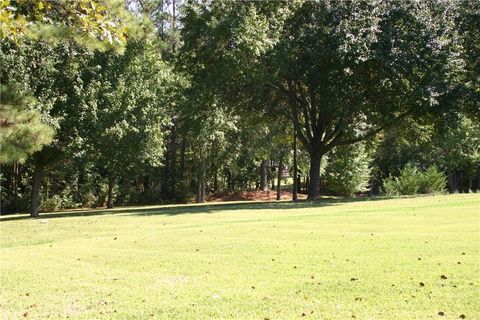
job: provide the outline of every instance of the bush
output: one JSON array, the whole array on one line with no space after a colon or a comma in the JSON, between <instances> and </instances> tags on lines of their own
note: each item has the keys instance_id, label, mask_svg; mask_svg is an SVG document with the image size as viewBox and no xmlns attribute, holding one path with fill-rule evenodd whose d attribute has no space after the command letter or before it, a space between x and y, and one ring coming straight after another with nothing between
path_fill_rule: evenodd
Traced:
<instances>
[{"instance_id":1,"label":"bush","mask_svg":"<svg viewBox=\"0 0 480 320\"><path fill-rule=\"evenodd\" d=\"M383 189L386 195L391 196L405 195L422 194L429 194L441 192L446 188L446 178L443 172L441 172L434 166L429 167L425 172L419 172L414 165L409 163L401 171L399 177L393 177L391 176L385 180Z\"/></svg>"},{"instance_id":2,"label":"bush","mask_svg":"<svg viewBox=\"0 0 480 320\"><path fill-rule=\"evenodd\" d=\"M77 205L73 198L72 192L70 186L68 186L57 192L58 193L48 198L41 198L40 204L42 211L53 211L61 209L68 209L77 207Z\"/></svg>"},{"instance_id":3,"label":"bush","mask_svg":"<svg viewBox=\"0 0 480 320\"><path fill-rule=\"evenodd\" d=\"M42 211L46 211L48 212L57 210L61 208L62 208L62 199L60 195L55 195L43 201L41 204Z\"/></svg>"},{"instance_id":4,"label":"bush","mask_svg":"<svg viewBox=\"0 0 480 320\"><path fill-rule=\"evenodd\" d=\"M438 193L444 191L447 183L447 179L444 173L438 170L436 166L430 166L426 171L421 174L421 180L419 184L419 193L425 194L429 194Z\"/></svg>"},{"instance_id":5,"label":"bush","mask_svg":"<svg viewBox=\"0 0 480 320\"><path fill-rule=\"evenodd\" d=\"M336 150L329 157L324 176L325 182L325 188L330 192L337 195L348 196L353 196L359 192L363 192L368 190L368 184L371 170L369 166L370 162L370 157L366 151L365 145L361 143L349 146L341 147Z\"/></svg>"},{"instance_id":6,"label":"bush","mask_svg":"<svg viewBox=\"0 0 480 320\"><path fill-rule=\"evenodd\" d=\"M82 206L94 208L97 204L98 200L96 196L91 192L86 192L86 193L81 195Z\"/></svg>"}]
</instances>

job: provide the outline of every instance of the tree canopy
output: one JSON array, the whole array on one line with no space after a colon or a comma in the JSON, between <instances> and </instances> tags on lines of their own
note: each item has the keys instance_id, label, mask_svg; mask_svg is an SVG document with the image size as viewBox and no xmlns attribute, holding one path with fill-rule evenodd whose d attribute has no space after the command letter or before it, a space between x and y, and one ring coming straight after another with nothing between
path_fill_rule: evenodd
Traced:
<instances>
[{"instance_id":1,"label":"tree canopy","mask_svg":"<svg viewBox=\"0 0 480 320\"><path fill-rule=\"evenodd\" d=\"M478 121L480 114L478 22L480 13L479 3L468 1L446 2L430 1L216 1L144 0L19 1L0 0L1 78L0 130L3 212L24 211L30 203L33 216L41 209L122 204L203 201L218 197L224 199L251 190L268 194L270 190L287 191L314 200L325 194L347 196L381 193L397 177L409 177L408 172L425 172L425 177L445 175L449 192L466 192L480 188Z\"/></svg>"}]
</instances>

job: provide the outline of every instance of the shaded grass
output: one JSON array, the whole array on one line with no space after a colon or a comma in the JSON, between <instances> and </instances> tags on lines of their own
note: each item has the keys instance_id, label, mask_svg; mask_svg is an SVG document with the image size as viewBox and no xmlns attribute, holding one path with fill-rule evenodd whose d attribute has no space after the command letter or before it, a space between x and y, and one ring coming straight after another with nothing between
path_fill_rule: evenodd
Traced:
<instances>
[{"instance_id":1,"label":"shaded grass","mask_svg":"<svg viewBox=\"0 0 480 320\"><path fill-rule=\"evenodd\" d=\"M0 314L8 319L16 319L27 313L27 318L134 319L152 318L159 319L299 319L303 318L326 319L416 319L439 318L440 310L448 318L456 319L463 314L468 319L477 319L480 312L479 294L480 252L480 194L367 201L330 200L317 202L225 204L127 208L112 210L55 213L39 220L3 220L0 224L0 269L1 275Z\"/></svg>"},{"instance_id":2,"label":"shaded grass","mask_svg":"<svg viewBox=\"0 0 480 320\"><path fill-rule=\"evenodd\" d=\"M380 196L374 197L345 198L341 197L325 197L320 200L311 201L307 200L299 200L295 202L286 200L278 201L244 201L212 202L200 204L189 204L157 205L135 206L122 206L110 209L106 208L88 209L89 208L73 209L44 213L40 213L41 218L48 219L57 218L89 216L125 214L148 215L168 215L204 213L209 213L217 211L234 210L254 210L277 209L295 209L319 207L342 204L340 203L347 203L369 201L379 201L391 199L401 199L392 197ZM28 213L23 213L19 214L15 214L0 216L0 222L32 219ZM425 195L418 195L414 196L402 196L403 199L425 197Z\"/></svg>"}]
</instances>

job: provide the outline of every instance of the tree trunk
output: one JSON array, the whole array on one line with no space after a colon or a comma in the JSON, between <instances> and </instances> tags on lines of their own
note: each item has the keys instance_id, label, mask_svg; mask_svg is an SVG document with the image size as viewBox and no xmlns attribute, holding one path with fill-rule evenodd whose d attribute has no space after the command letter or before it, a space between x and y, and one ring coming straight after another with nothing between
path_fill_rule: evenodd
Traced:
<instances>
[{"instance_id":1,"label":"tree trunk","mask_svg":"<svg viewBox=\"0 0 480 320\"><path fill-rule=\"evenodd\" d=\"M114 177L109 177L108 182L108 195L107 204L107 208L113 208L113 197L114 179L115 181Z\"/></svg>"},{"instance_id":2,"label":"tree trunk","mask_svg":"<svg viewBox=\"0 0 480 320\"><path fill-rule=\"evenodd\" d=\"M205 166L204 161L200 161L198 170L197 185L197 203L204 203L205 201Z\"/></svg>"},{"instance_id":3,"label":"tree trunk","mask_svg":"<svg viewBox=\"0 0 480 320\"><path fill-rule=\"evenodd\" d=\"M164 27L164 20L165 18L163 17L164 9L164 2L165 1L161 0L161 5L160 3L161 9L161 17L162 15L161 22L161 26L160 31L161 29L160 33L162 41L164 40L164 34L165 36Z\"/></svg>"},{"instance_id":4,"label":"tree trunk","mask_svg":"<svg viewBox=\"0 0 480 320\"><path fill-rule=\"evenodd\" d=\"M278 168L277 183L277 192L276 199L277 201L281 199L281 189L280 191L282 175L283 167L283 163L281 159L279 162Z\"/></svg>"},{"instance_id":5,"label":"tree trunk","mask_svg":"<svg viewBox=\"0 0 480 320\"><path fill-rule=\"evenodd\" d=\"M230 191L228 192L233 191L232 174L230 170L230 168L227 172L227 177L226 175L227 183L227 190Z\"/></svg>"},{"instance_id":6,"label":"tree trunk","mask_svg":"<svg viewBox=\"0 0 480 320\"><path fill-rule=\"evenodd\" d=\"M215 165L214 170L214 175L213 188L215 193L217 193L219 189L218 172L218 170L217 165Z\"/></svg>"},{"instance_id":7,"label":"tree trunk","mask_svg":"<svg viewBox=\"0 0 480 320\"><path fill-rule=\"evenodd\" d=\"M170 163L167 174L168 178L167 177L168 184L167 189L170 194L176 191L175 188L177 169L176 164L177 166L178 137L177 124L175 120L171 129L170 154L169 159L169 163Z\"/></svg>"},{"instance_id":8,"label":"tree trunk","mask_svg":"<svg viewBox=\"0 0 480 320\"><path fill-rule=\"evenodd\" d=\"M143 192L145 192L149 190L150 188L150 180L148 175L147 175L143 177L143 182L142 180L143 188Z\"/></svg>"},{"instance_id":9,"label":"tree trunk","mask_svg":"<svg viewBox=\"0 0 480 320\"><path fill-rule=\"evenodd\" d=\"M19 165L18 163L14 163L13 168L13 185L14 197L15 211L18 212L18 195L19 177Z\"/></svg>"},{"instance_id":10,"label":"tree trunk","mask_svg":"<svg viewBox=\"0 0 480 320\"><path fill-rule=\"evenodd\" d=\"M477 181L476 190L480 190L480 168L477 172Z\"/></svg>"},{"instance_id":11,"label":"tree trunk","mask_svg":"<svg viewBox=\"0 0 480 320\"><path fill-rule=\"evenodd\" d=\"M457 175L457 186L458 186L461 193L465 192L464 191L464 184L463 173L461 170Z\"/></svg>"},{"instance_id":12,"label":"tree trunk","mask_svg":"<svg viewBox=\"0 0 480 320\"><path fill-rule=\"evenodd\" d=\"M40 217L39 216L40 203L39 196L41 184L41 180L44 168L42 165L36 164L34 168L34 172L32 184L32 189L31 210L31 217L34 218Z\"/></svg>"},{"instance_id":13,"label":"tree trunk","mask_svg":"<svg viewBox=\"0 0 480 320\"><path fill-rule=\"evenodd\" d=\"M292 200L294 201L298 200L298 193L297 166L297 137L296 132L294 127L293 149L293 189Z\"/></svg>"},{"instance_id":14,"label":"tree trunk","mask_svg":"<svg viewBox=\"0 0 480 320\"><path fill-rule=\"evenodd\" d=\"M448 189L450 193L456 193L458 192L458 188L456 176L455 170L450 170L448 176Z\"/></svg>"},{"instance_id":15,"label":"tree trunk","mask_svg":"<svg viewBox=\"0 0 480 320\"><path fill-rule=\"evenodd\" d=\"M173 37L172 46L172 52L175 53L176 51L175 35L176 27L176 1L174 0L172 0L172 33Z\"/></svg>"},{"instance_id":16,"label":"tree trunk","mask_svg":"<svg viewBox=\"0 0 480 320\"><path fill-rule=\"evenodd\" d=\"M268 185L267 181L268 175L268 170L267 166L268 160L264 160L261 162L260 171L260 190L263 191L267 191L268 189Z\"/></svg>"},{"instance_id":17,"label":"tree trunk","mask_svg":"<svg viewBox=\"0 0 480 320\"><path fill-rule=\"evenodd\" d=\"M185 171L186 153L186 140L185 136L182 137L181 154L181 162L180 164L181 176L184 181L185 178Z\"/></svg>"},{"instance_id":18,"label":"tree trunk","mask_svg":"<svg viewBox=\"0 0 480 320\"><path fill-rule=\"evenodd\" d=\"M322 156L320 153L312 153L310 156L310 170L309 175L308 198L310 200L314 200L320 198L320 168Z\"/></svg>"}]
</instances>

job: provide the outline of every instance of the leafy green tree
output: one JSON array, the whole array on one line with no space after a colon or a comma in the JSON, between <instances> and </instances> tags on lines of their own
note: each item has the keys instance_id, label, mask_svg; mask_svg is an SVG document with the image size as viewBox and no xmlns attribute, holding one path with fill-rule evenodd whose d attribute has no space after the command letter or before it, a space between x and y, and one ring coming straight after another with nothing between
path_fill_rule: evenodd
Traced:
<instances>
[{"instance_id":1,"label":"leafy green tree","mask_svg":"<svg viewBox=\"0 0 480 320\"><path fill-rule=\"evenodd\" d=\"M17 106L17 113L10 105L9 110L2 112L11 116L15 113L16 119L27 118L35 113L41 114L43 123L57 129L57 139L61 143L55 143L47 152L39 151L33 156L32 161L36 167L32 181L32 216L38 216L39 204L39 191L43 169L47 163L53 161L52 155L61 153L50 150L61 148L65 141L58 138L62 134L59 129L73 128L68 126L61 126L63 117L58 117L58 105L62 105L62 99L71 100L62 96L64 83L57 87L56 77L61 78L56 72L62 69L55 59L72 51L64 48L75 48L64 44L71 40L80 45L87 48L104 50L113 49L121 51L125 42L126 25L129 20L122 3L104 0L56 1L40 0L28 1L20 0L16 1L0 0L0 38L2 42L2 58L7 57L7 68L2 68L2 82L11 83L19 83L23 88L18 92L19 96L13 99L18 101L27 96L33 96L39 109L33 111L27 110L20 111ZM32 151L29 145L35 144L35 150L41 150L42 144L47 144L50 130L43 127L44 134L42 138L37 141L25 141L21 144L26 148L23 153L27 154ZM20 136L24 128L20 126L9 126L9 137ZM11 52L21 52L19 61L15 61L17 56ZM38 72L37 69L44 70L50 77ZM27 61L34 56L32 51L38 56L32 61ZM36 51L42 46L46 50L42 52ZM24 140L33 135L23 135ZM47 40L49 44L44 43L37 40ZM7 70L14 65L19 68ZM57 51L52 57L47 54ZM16 143L17 154L20 145ZM6 145L7 150L13 146ZM38 130L41 125L35 124ZM8 139L3 142L14 142ZM11 74L13 70L19 74ZM39 118L35 115L32 120Z\"/></svg>"},{"instance_id":2,"label":"leafy green tree","mask_svg":"<svg viewBox=\"0 0 480 320\"><path fill-rule=\"evenodd\" d=\"M59 47L55 48L45 43L24 43L17 46L8 42L2 42L1 52L2 64L0 68L2 81L8 84L16 83L18 90L14 91L10 90L8 94L17 95L10 100L20 100L27 96L33 96L29 108L22 108L17 116L21 118L28 117L28 113L32 112L39 115L37 119L41 119L42 127L51 127L45 130L51 133L46 137L50 138L54 128L56 140L51 143L50 139L43 140L44 144L33 142L37 151L27 159L35 167L32 179L32 213L35 217L38 213L38 198L42 168L48 163L41 162L41 158L47 161L53 160L50 155L57 152L51 152L52 148L43 152L42 146L47 145L58 146L61 134L59 130L63 119L59 114L58 107L68 95L65 94L70 86L66 82L60 81L60 68L64 75L69 74L68 69L72 66L63 60L67 51ZM22 127L14 128L20 131L9 133L13 136L21 134ZM14 107L8 107L7 113L15 111ZM24 142L24 146L28 147L28 142ZM1 147L8 149L8 144ZM30 136L23 136L24 140ZM28 151L27 147L23 152Z\"/></svg>"},{"instance_id":3,"label":"leafy green tree","mask_svg":"<svg viewBox=\"0 0 480 320\"><path fill-rule=\"evenodd\" d=\"M82 136L86 138L86 145L92 158L103 171L109 182L107 207L113 207L113 188L118 177L123 173L128 173L132 167L147 163L153 166L159 166L163 155L164 147L164 131L169 121L168 110L174 79L169 66L164 63L151 42L146 40L129 42L123 55L113 52L97 53L89 65L92 74L87 74L86 90L88 97L80 112L83 119Z\"/></svg>"},{"instance_id":4,"label":"leafy green tree","mask_svg":"<svg viewBox=\"0 0 480 320\"><path fill-rule=\"evenodd\" d=\"M478 119L480 116L480 65L479 61L480 53L480 36L478 32L480 25L480 2L464 0L456 2L457 6L455 12L457 13L455 21L457 28L457 36L460 43L461 49L459 50L464 72L457 78L460 88L457 98L464 107L464 113L473 119Z\"/></svg>"},{"instance_id":5,"label":"leafy green tree","mask_svg":"<svg viewBox=\"0 0 480 320\"><path fill-rule=\"evenodd\" d=\"M448 172L448 183L450 192L457 192L463 186L464 191L471 191L474 177L479 174L480 169L480 126L478 122L473 121L463 115L459 120L446 128L440 129L433 141L433 145L435 148L435 153L438 164ZM461 181L463 176L468 181Z\"/></svg>"},{"instance_id":6,"label":"leafy green tree","mask_svg":"<svg viewBox=\"0 0 480 320\"><path fill-rule=\"evenodd\" d=\"M187 13L183 32L184 50L195 56L197 63L189 66L206 82L211 93L219 96L233 106L271 110L293 122L298 138L310 155L309 198L313 199L319 196L320 168L323 156L336 147L355 143L373 136L387 127L399 123L408 115L420 115L436 109L438 98L445 89L444 74L448 71L446 62L451 55L449 50L444 50L444 44L452 39L447 23L446 6L429 3L395 2L372 3L368 2L339 2L321 1L292 3L237 3L221 2L208 6L193 6ZM444 34L441 40L436 34Z\"/></svg>"},{"instance_id":7,"label":"leafy green tree","mask_svg":"<svg viewBox=\"0 0 480 320\"><path fill-rule=\"evenodd\" d=\"M311 156L309 198L318 197L320 165L323 155L338 146L351 144L369 138L387 127L399 123L407 114L420 114L436 105L435 96L441 94L441 89L435 86L433 70L438 70L441 74L444 54L436 41L437 25L431 25L429 17L435 14L426 6L409 3L384 3L378 6L368 2L356 3L343 2L331 6L327 1L304 3L286 22L281 40L274 48L268 74L274 75L269 84L288 99L289 116L293 119L299 138Z\"/></svg>"},{"instance_id":8,"label":"leafy green tree","mask_svg":"<svg viewBox=\"0 0 480 320\"><path fill-rule=\"evenodd\" d=\"M99 49L120 48L126 42L126 33L125 22L129 20L123 8L123 4L119 1L101 0L79 0L73 1L63 0L59 1L39 0L0 0L0 39L7 39L13 42L18 42L25 39L47 40L54 43L68 39L74 40L78 43L91 48Z\"/></svg>"}]
</instances>

